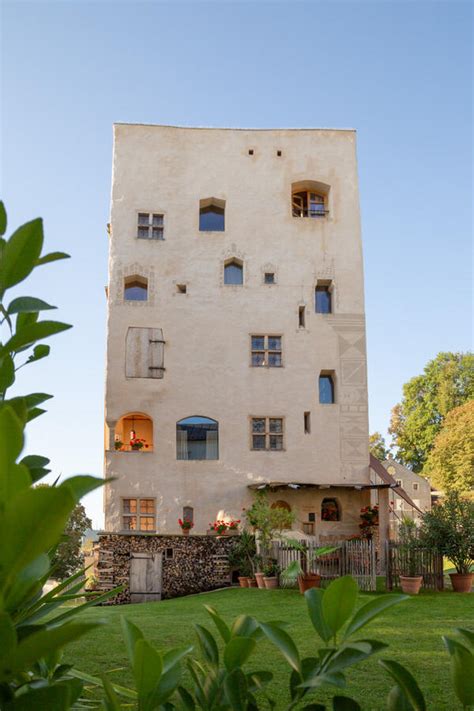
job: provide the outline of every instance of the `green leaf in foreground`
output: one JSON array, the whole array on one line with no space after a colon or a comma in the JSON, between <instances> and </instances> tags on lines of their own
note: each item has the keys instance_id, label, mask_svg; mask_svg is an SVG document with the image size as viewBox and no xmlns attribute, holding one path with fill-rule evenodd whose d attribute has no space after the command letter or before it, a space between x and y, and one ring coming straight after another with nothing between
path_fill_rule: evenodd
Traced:
<instances>
[{"instance_id":1,"label":"green leaf in foreground","mask_svg":"<svg viewBox=\"0 0 474 711\"><path fill-rule=\"evenodd\" d=\"M8 307L7 312L10 315L21 313L33 313L45 310L52 310L57 308L57 307L50 305L42 300L34 297L18 297L13 300Z\"/></svg>"}]
</instances>

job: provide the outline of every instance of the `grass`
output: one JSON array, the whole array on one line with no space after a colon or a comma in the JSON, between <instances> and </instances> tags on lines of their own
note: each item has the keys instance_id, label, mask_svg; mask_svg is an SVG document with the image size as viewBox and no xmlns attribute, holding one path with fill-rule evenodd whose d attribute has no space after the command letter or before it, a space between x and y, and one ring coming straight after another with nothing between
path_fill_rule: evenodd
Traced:
<instances>
[{"instance_id":1,"label":"grass","mask_svg":"<svg viewBox=\"0 0 474 711\"><path fill-rule=\"evenodd\" d=\"M260 621L285 620L302 656L313 656L320 642L310 623L304 599L296 590L231 589L148 604L96 608L81 614L84 620L105 620L109 623L67 647L64 662L74 662L76 667L93 674L111 670L110 677L120 684L133 684L121 631L120 618L125 616L139 626L157 649L167 649L195 642L193 623L200 623L214 630L203 604L212 604L229 622L240 614L250 614ZM380 640L390 644L390 648L380 655L400 661L414 674L425 694L428 709L453 711L458 708L450 680L449 657L445 651L441 636L452 632L453 628L462 626L474 629L474 595L450 593L431 593L425 592L400 604L367 625L361 636ZM391 685L384 671L373 660L360 665L348 675L349 683L347 693L357 700L365 711L379 711L386 707L385 699ZM274 673L273 690L278 709L284 709L288 698L287 688L289 668L277 650L267 641L259 643L256 652L247 665L249 669L267 669ZM319 691L306 701L324 701L332 696L325 691ZM359 599L360 605L376 595L362 592Z\"/></svg>"}]
</instances>

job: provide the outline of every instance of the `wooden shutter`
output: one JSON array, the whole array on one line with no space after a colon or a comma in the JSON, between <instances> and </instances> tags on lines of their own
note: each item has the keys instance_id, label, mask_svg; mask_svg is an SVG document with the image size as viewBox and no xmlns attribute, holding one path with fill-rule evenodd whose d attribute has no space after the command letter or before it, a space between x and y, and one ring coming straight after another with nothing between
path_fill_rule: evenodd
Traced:
<instances>
[{"instance_id":1,"label":"wooden shutter","mask_svg":"<svg viewBox=\"0 0 474 711\"><path fill-rule=\"evenodd\" d=\"M164 346L163 331L159 328L154 328L130 327L127 332L126 341L126 354L125 363L126 377L133 378L163 378L164 370Z\"/></svg>"}]
</instances>

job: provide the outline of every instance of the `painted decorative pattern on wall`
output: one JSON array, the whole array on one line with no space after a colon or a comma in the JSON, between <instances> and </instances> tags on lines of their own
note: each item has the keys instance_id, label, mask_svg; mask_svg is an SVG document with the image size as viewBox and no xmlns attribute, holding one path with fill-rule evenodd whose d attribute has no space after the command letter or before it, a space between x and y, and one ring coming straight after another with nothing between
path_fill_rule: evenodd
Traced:
<instances>
[{"instance_id":1,"label":"painted decorative pattern on wall","mask_svg":"<svg viewBox=\"0 0 474 711\"><path fill-rule=\"evenodd\" d=\"M358 314L335 314L328 317L327 321L337 334L340 368L338 386L340 409L340 448L342 465L345 477L357 477L362 465L368 465L368 417L367 394L365 316Z\"/></svg>"}]
</instances>

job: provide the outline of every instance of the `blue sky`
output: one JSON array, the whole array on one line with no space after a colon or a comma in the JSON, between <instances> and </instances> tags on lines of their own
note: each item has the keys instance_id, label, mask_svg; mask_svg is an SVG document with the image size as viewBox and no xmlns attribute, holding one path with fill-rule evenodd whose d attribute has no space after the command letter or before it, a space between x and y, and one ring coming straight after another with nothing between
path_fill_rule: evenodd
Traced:
<instances>
[{"instance_id":1,"label":"blue sky","mask_svg":"<svg viewBox=\"0 0 474 711\"><path fill-rule=\"evenodd\" d=\"M52 357L20 372L21 390L54 392L48 414L28 426L28 450L50 456L55 474L102 473L107 234L113 121L206 126L267 127L356 127L357 132L366 286L371 430L386 431L392 406L400 399L402 385L441 350L465 350L472 347L471 259L472 123L472 3L450 2L107 2L4 2L2 8L2 191L12 227L40 214L44 219L48 250L66 250L74 259L38 271L27 287L29 293L61 306L56 315L73 324L75 328L51 341ZM85 504L97 527L102 524L101 493L88 496Z\"/></svg>"}]
</instances>

